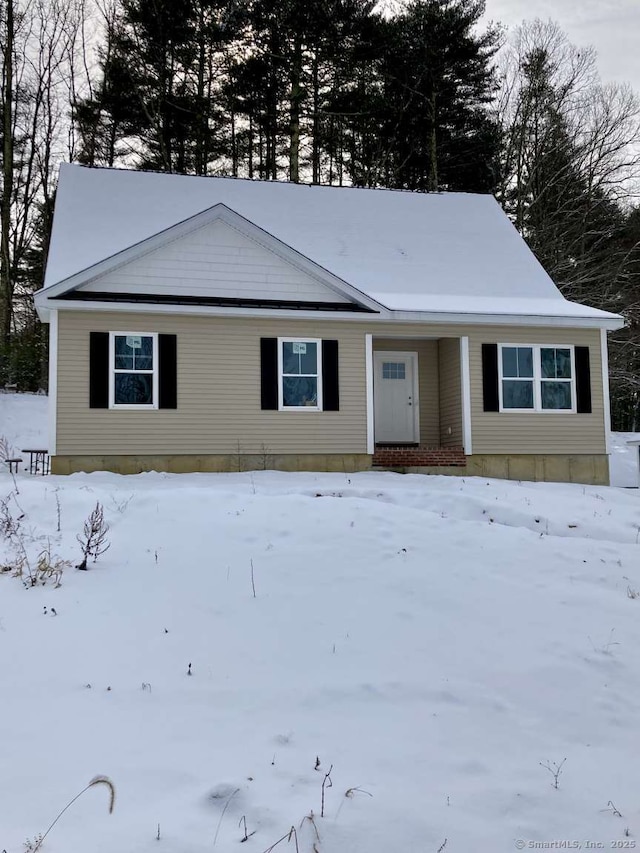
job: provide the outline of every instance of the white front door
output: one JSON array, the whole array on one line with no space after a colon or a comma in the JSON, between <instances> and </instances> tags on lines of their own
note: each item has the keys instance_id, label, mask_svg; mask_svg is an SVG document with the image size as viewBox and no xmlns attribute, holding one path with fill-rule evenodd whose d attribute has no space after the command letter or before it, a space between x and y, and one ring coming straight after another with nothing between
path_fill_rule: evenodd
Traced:
<instances>
[{"instance_id":1,"label":"white front door","mask_svg":"<svg viewBox=\"0 0 640 853\"><path fill-rule=\"evenodd\" d=\"M407 352L374 352L374 377L375 441L379 443L398 444L419 442L417 383L418 360L417 353Z\"/></svg>"}]
</instances>

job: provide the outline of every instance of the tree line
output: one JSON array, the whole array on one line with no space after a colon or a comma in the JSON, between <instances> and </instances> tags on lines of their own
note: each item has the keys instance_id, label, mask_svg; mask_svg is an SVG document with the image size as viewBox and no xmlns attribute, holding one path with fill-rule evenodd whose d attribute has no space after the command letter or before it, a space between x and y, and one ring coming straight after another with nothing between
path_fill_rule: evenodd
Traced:
<instances>
[{"instance_id":1,"label":"tree line","mask_svg":"<svg viewBox=\"0 0 640 853\"><path fill-rule=\"evenodd\" d=\"M640 429L640 313L635 295L640 281L640 210L634 196L640 171L640 105L630 86L601 83L593 50L574 47L554 23L530 22L507 36L499 24L484 23L484 0L408 0L383 7L368 0L97 0L7 0L0 12L0 96L2 183L0 190L0 382L34 390L45 385L46 338L32 310L31 293L41 285L54 199L57 163L63 160L94 166L114 166L182 173L429 191L493 192L566 297L624 314L628 324L610 340L613 418L618 428Z\"/></svg>"}]
</instances>

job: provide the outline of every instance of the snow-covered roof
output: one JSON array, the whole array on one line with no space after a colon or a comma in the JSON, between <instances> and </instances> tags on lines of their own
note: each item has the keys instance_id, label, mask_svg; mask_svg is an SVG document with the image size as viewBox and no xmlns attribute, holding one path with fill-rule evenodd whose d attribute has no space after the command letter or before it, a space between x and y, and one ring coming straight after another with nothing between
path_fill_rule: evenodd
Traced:
<instances>
[{"instance_id":1,"label":"snow-covered roof","mask_svg":"<svg viewBox=\"0 0 640 853\"><path fill-rule=\"evenodd\" d=\"M217 204L223 204L391 311L502 314L605 320L617 316L566 301L492 196L461 193L429 194L387 190L314 186L226 178L186 176L62 165L45 281L47 288Z\"/></svg>"}]
</instances>

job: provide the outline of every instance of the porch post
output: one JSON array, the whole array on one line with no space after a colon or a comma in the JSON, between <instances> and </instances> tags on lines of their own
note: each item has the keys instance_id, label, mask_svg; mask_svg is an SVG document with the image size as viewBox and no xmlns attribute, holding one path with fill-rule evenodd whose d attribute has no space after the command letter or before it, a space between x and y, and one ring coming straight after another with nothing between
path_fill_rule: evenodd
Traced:
<instances>
[{"instance_id":1,"label":"porch post","mask_svg":"<svg viewBox=\"0 0 640 853\"><path fill-rule=\"evenodd\" d=\"M601 354L602 374L604 413L605 447L606 454L611 454L611 424L610 401L609 371L608 362L608 342L606 329L602 328L600 332L601 337L600 342Z\"/></svg>"},{"instance_id":2,"label":"porch post","mask_svg":"<svg viewBox=\"0 0 640 853\"><path fill-rule=\"evenodd\" d=\"M470 371L469 354L469 336L461 336L460 341L461 386L462 402L462 432L464 452L466 456L472 455L471 403Z\"/></svg>"},{"instance_id":3,"label":"porch post","mask_svg":"<svg viewBox=\"0 0 640 853\"><path fill-rule=\"evenodd\" d=\"M375 450L374 435L374 418L373 375L373 334L365 334L365 372L366 394L366 412L367 434L367 453L373 455Z\"/></svg>"},{"instance_id":4,"label":"porch post","mask_svg":"<svg viewBox=\"0 0 640 853\"><path fill-rule=\"evenodd\" d=\"M48 384L48 452L50 457L56 455L57 433L57 383L58 361L58 309L50 311L49 334L49 361Z\"/></svg>"}]
</instances>

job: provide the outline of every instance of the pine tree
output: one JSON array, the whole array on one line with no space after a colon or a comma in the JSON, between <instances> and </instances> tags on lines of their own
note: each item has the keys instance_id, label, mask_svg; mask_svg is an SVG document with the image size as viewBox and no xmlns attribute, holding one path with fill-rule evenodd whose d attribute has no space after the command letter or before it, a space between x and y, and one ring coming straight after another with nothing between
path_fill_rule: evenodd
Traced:
<instances>
[{"instance_id":1,"label":"pine tree","mask_svg":"<svg viewBox=\"0 0 640 853\"><path fill-rule=\"evenodd\" d=\"M286 177L295 182L305 179L320 183L328 160L325 141L329 122L327 107L339 77L336 71L352 48L354 38L373 11L373 3L368 0L328 0L323 3L311 3L301 0L257 0L249 6L242 58L236 63L229 81L229 88L235 98L235 113L241 119L247 141L248 173L271 179Z\"/></svg>"},{"instance_id":2,"label":"pine tree","mask_svg":"<svg viewBox=\"0 0 640 853\"><path fill-rule=\"evenodd\" d=\"M76 102L74 117L82 139L81 161L93 164L113 164L119 160L134 164L140 168L171 172L205 174L221 154L217 73L223 64L222 49L233 32L234 8L220 0L122 0L121 12L108 22L106 40L100 55L100 79L93 97Z\"/></svg>"},{"instance_id":3,"label":"pine tree","mask_svg":"<svg viewBox=\"0 0 640 853\"><path fill-rule=\"evenodd\" d=\"M369 51L373 61L359 69L359 84L352 94L352 110L356 117L349 129L350 171L355 182L419 190L462 189L480 191L490 190L497 184L500 140L498 126L489 108L497 85L491 63L498 45L499 32L494 28L478 31L485 4L477 0L413 0L395 17L380 20Z\"/></svg>"}]
</instances>

